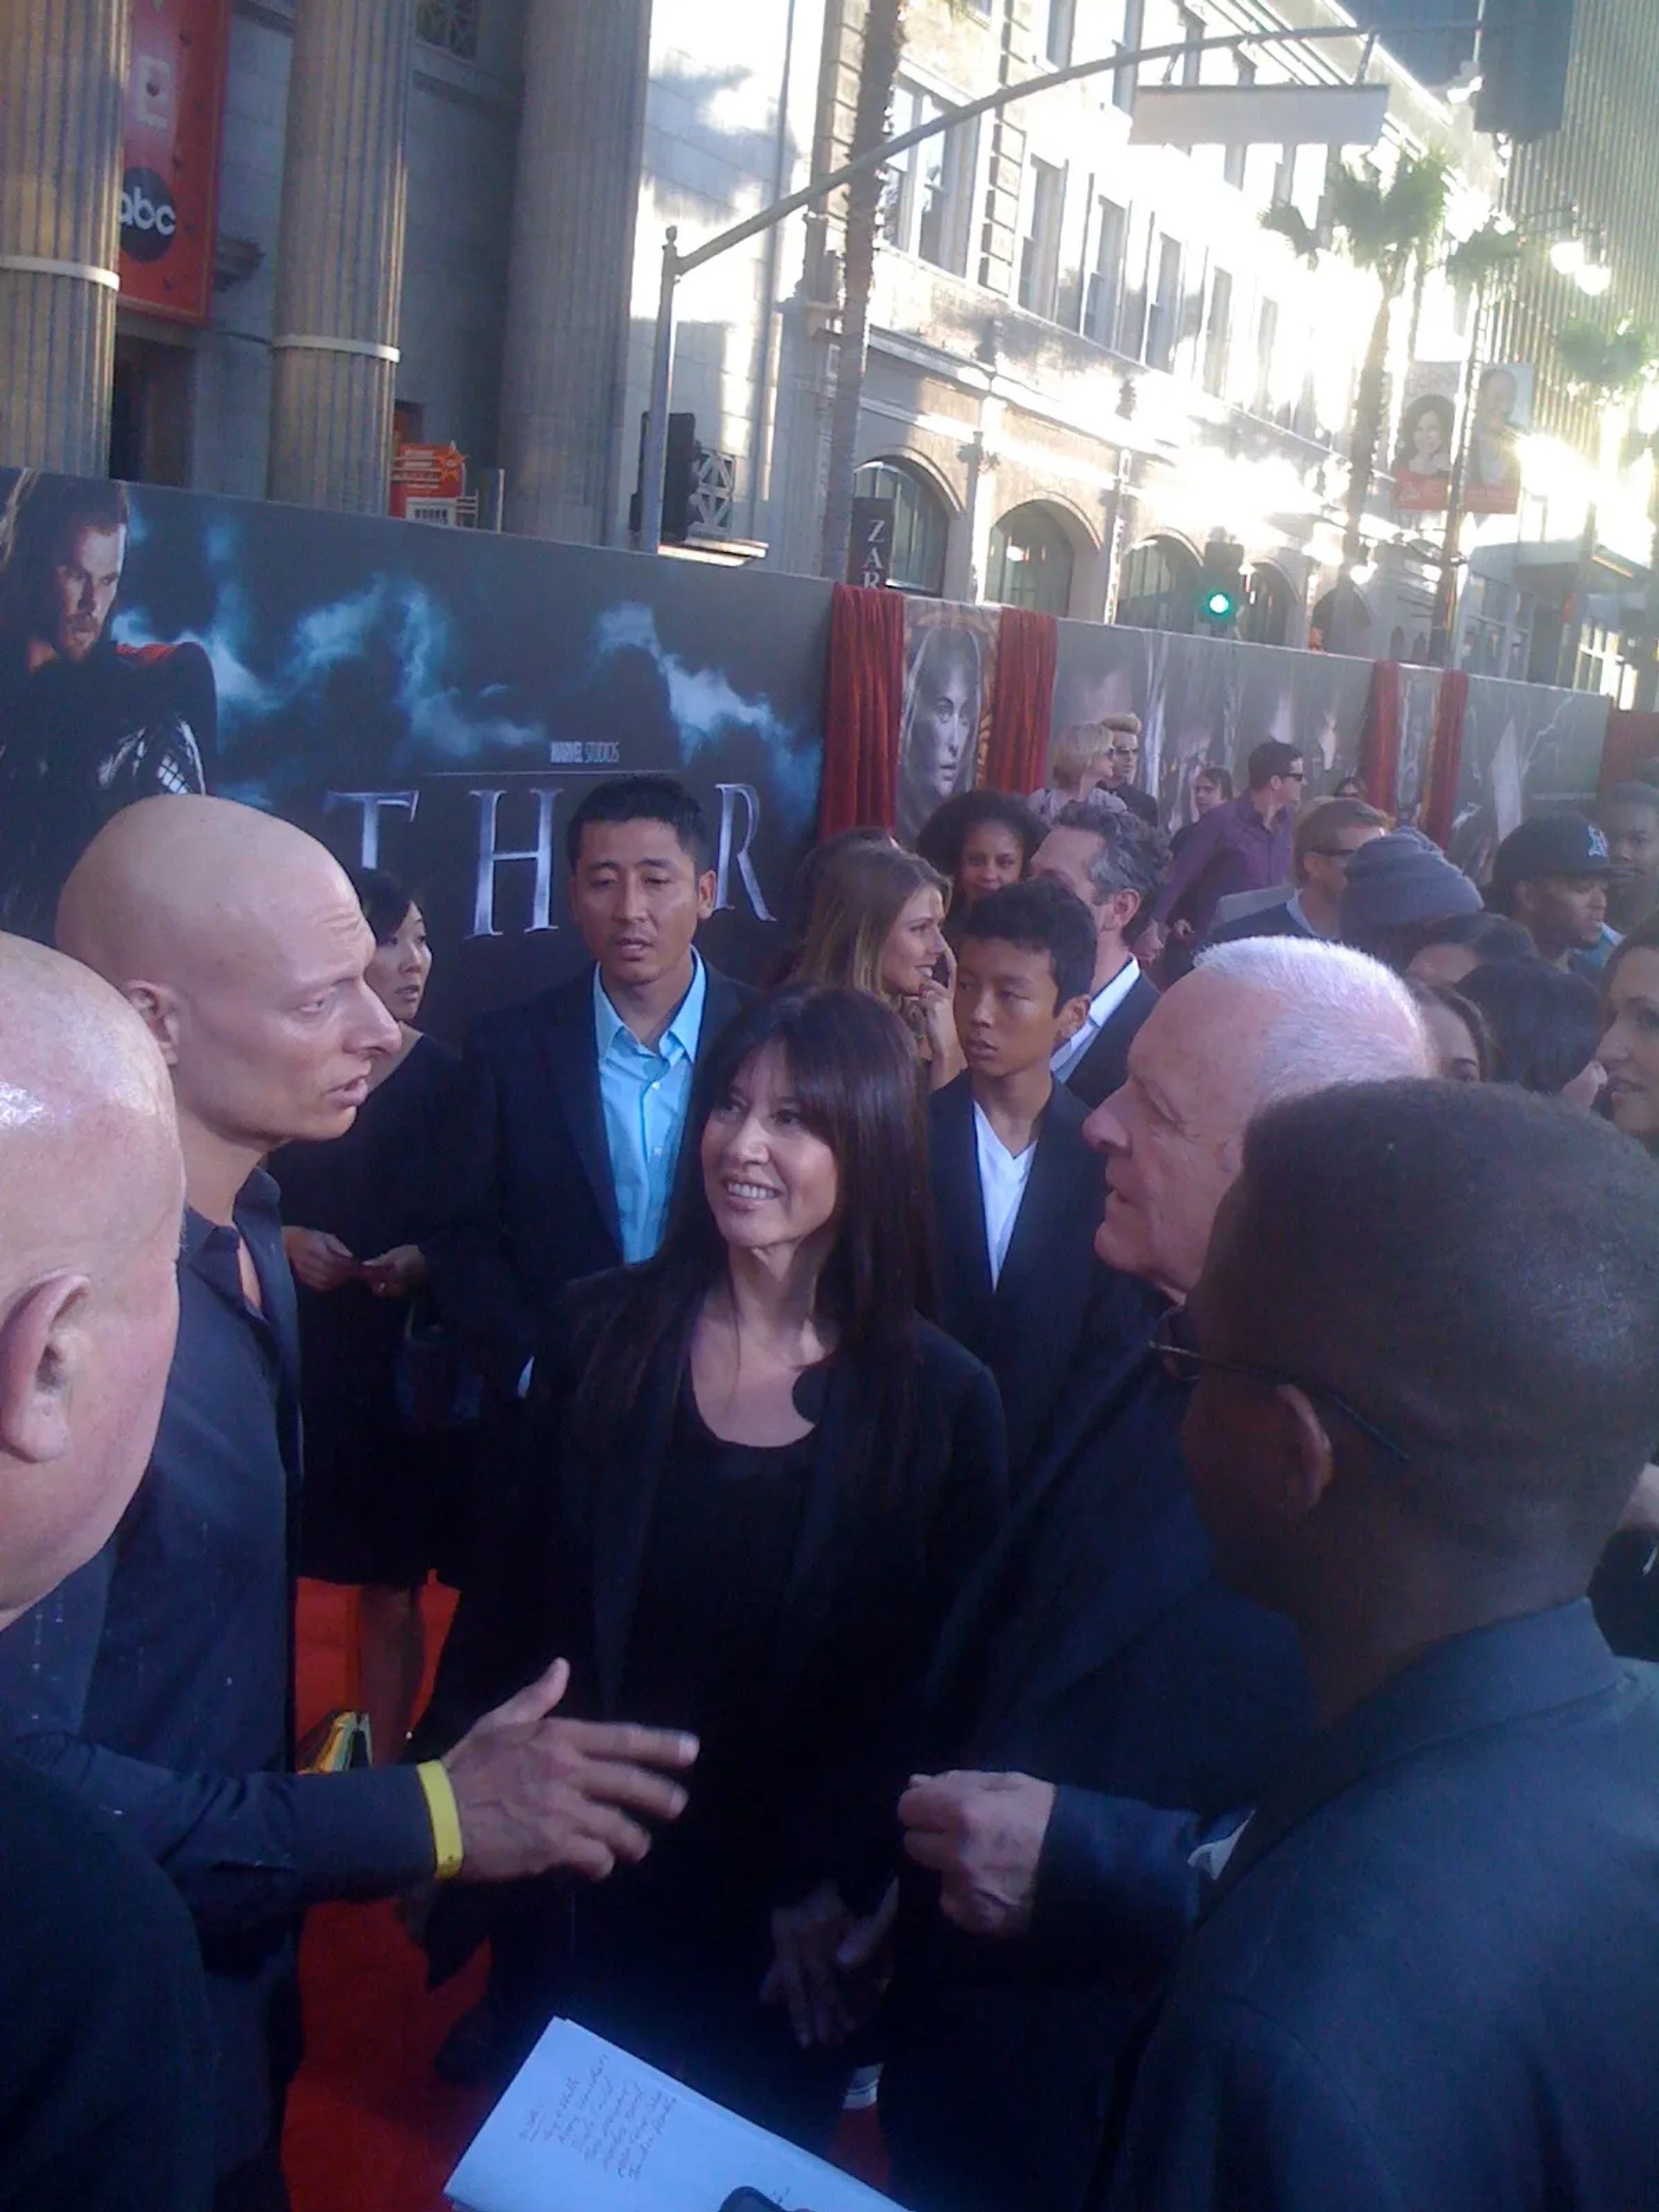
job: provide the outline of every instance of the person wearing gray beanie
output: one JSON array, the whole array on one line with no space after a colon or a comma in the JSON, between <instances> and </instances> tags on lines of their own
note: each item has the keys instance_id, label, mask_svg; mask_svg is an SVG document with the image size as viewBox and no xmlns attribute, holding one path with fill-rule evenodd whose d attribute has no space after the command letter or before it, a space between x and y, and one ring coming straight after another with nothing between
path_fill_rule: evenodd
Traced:
<instances>
[{"instance_id":1,"label":"person wearing gray beanie","mask_svg":"<svg viewBox=\"0 0 1659 2212\"><path fill-rule=\"evenodd\" d=\"M1415 950L1419 932L1454 915L1481 912L1484 900L1471 880L1453 866L1429 837L1413 829L1401 827L1362 846L1350 860L1339 906L1339 933L1342 940L1402 972Z\"/></svg>"}]
</instances>

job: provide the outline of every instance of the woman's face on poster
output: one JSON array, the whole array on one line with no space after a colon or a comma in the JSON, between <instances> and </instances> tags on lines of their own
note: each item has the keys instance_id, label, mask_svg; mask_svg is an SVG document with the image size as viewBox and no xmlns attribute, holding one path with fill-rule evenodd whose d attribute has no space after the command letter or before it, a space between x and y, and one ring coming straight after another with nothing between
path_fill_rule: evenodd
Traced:
<instances>
[{"instance_id":1,"label":"woman's face on poster","mask_svg":"<svg viewBox=\"0 0 1659 2212\"><path fill-rule=\"evenodd\" d=\"M938 677L928 676L915 707L912 725L912 770L918 780L939 801L949 798L957 791L964 758L976 738L976 694L968 671L953 660Z\"/></svg>"},{"instance_id":2,"label":"woman's face on poster","mask_svg":"<svg viewBox=\"0 0 1659 2212\"><path fill-rule=\"evenodd\" d=\"M1415 417L1411 429L1410 461L1413 472L1421 474L1442 474L1446 451L1438 416L1433 410L1424 410Z\"/></svg>"}]
</instances>

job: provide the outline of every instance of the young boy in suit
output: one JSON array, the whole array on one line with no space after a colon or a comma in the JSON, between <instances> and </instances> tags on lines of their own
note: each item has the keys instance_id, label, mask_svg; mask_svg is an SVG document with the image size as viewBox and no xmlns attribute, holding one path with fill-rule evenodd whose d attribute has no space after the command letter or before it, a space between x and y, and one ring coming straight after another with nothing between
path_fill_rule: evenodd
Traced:
<instances>
[{"instance_id":1,"label":"young boy in suit","mask_svg":"<svg viewBox=\"0 0 1659 2212\"><path fill-rule=\"evenodd\" d=\"M1087 1109L1052 1075L1051 1058L1087 1019L1096 947L1095 921L1080 900L1059 882L1034 878L981 899L968 916L958 952L955 1009L968 1070L931 1097L933 1191L940 1263L942 1325L990 1368L1002 1395L1008 1427L1010 1466L1017 1484L1039 1452L1080 1351L1111 1318L1120 1282L1096 1258L1092 1243L1103 1203L1103 1167L1081 1135Z\"/></svg>"}]
</instances>

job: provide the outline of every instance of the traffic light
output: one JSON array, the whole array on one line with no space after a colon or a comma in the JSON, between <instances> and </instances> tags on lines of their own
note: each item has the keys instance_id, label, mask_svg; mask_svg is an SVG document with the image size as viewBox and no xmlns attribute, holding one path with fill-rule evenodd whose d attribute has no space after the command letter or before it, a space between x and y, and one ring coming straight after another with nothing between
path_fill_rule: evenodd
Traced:
<instances>
[{"instance_id":1,"label":"traffic light","mask_svg":"<svg viewBox=\"0 0 1659 2212\"><path fill-rule=\"evenodd\" d=\"M1243 548L1236 542L1217 537L1211 540L1205 550L1198 579L1196 597L1197 612L1201 626L1218 633L1233 630L1246 593L1243 571Z\"/></svg>"},{"instance_id":2,"label":"traffic light","mask_svg":"<svg viewBox=\"0 0 1659 2212\"><path fill-rule=\"evenodd\" d=\"M1484 0L1478 55L1480 86L1475 105L1476 129L1523 143L1542 137L1560 128L1563 119L1567 76L1572 45L1574 0Z\"/></svg>"}]
</instances>

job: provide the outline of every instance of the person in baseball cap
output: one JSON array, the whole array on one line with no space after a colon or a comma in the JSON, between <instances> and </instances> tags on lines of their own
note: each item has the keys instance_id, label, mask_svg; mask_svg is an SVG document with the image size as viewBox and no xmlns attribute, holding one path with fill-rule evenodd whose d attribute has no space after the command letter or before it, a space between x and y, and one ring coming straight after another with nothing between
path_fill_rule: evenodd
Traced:
<instances>
[{"instance_id":1,"label":"person in baseball cap","mask_svg":"<svg viewBox=\"0 0 1659 2212\"><path fill-rule=\"evenodd\" d=\"M1414 829L1402 827L1363 844L1348 861L1338 909L1340 939L1402 973L1429 930L1453 916L1480 912L1482 897L1471 879L1450 863L1433 840Z\"/></svg>"},{"instance_id":2,"label":"person in baseball cap","mask_svg":"<svg viewBox=\"0 0 1659 2212\"><path fill-rule=\"evenodd\" d=\"M1527 820L1502 842L1496 855L1488 903L1494 910L1521 923L1529 931L1541 957L1554 965L1595 976L1618 939L1606 926L1608 883L1621 872L1612 861L1604 833L1582 814L1561 813Z\"/></svg>"}]
</instances>

